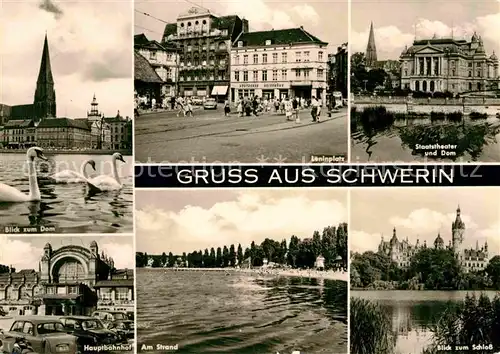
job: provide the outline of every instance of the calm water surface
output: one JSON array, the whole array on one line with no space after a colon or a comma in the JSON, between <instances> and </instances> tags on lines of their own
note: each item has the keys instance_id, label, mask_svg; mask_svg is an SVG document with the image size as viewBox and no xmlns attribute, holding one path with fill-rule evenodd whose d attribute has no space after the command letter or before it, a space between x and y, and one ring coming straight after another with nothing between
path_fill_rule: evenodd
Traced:
<instances>
[{"instance_id":1,"label":"calm water surface","mask_svg":"<svg viewBox=\"0 0 500 354\"><path fill-rule=\"evenodd\" d=\"M396 350L396 354L416 354L420 353L431 344L432 338L432 333L428 328L437 322L437 321L446 309L448 301L457 302L464 300L467 293L472 294L475 292L459 291L355 291L351 290L350 295L352 296L378 302L391 316L393 329L397 335ZM493 299L496 292L488 290L487 294ZM476 296L479 296L480 292L476 292Z\"/></svg>"},{"instance_id":2,"label":"calm water surface","mask_svg":"<svg viewBox=\"0 0 500 354\"><path fill-rule=\"evenodd\" d=\"M96 172L88 165L87 169L88 175L107 174L112 175L112 169L111 156L105 155L94 156L86 155L50 155L50 151L45 153L49 160L48 162L37 160L37 172L42 201L31 203L0 203L0 225L43 226L55 226L59 233L124 233L133 231L133 158L124 155L125 163L117 161L118 173L124 186L120 191L99 194L92 196L88 196L85 184L57 184L46 178L59 171L66 170L72 170L79 172L83 162L89 159L96 161ZM0 182L16 188L25 193L29 192L26 158L25 153L0 153Z\"/></svg>"},{"instance_id":3,"label":"calm water surface","mask_svg":"<svg viewBox=\"0 0 500 354\"><path fill-rule=\"evenodd\" d=\"M313 279L289 278L267 278L247 274L218 272L176 271L157 269L137 269L138 349L143 345L179 345L178 353L239 353L274 354L278 352L290 353L294 350L300 350L304 353L347 353L347 282Z\"/></svg>"},{"instance_id":4,"label":"calm water surface","mask_svg":"<svg viewBox=\"0 0 500 354\"><path fill-rule=\"evenodd\" d=\"M390 162L394 161L409 162L500 162L500 120L494 117L475 121L467 120L463 123L441 122L433 122L429 119L417 119L396 121L391 127L368 127L352 123L351 128L351 158L353 162ZM438 144L458 144L455 156L442 156L434 157L424 156L424 152L415 150L416 144Z\"/></svg>"}]
</instances>

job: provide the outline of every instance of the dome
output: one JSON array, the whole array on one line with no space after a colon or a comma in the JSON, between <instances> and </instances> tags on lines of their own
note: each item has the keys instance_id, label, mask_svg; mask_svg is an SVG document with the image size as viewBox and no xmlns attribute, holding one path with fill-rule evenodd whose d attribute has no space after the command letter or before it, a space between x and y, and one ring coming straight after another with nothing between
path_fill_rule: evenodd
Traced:
<instances>
[{"instance_id":1,"label":"dome","mask_svg":"<svg viewBox=\"0 0 500 354\"><path fill-rule=\"evenodd\" d=\"M474 32L471 38L471 42L476 42L478 41L478 37L476 33L477 32Z\"/></svg>"},{"instance_id":2,"label":"dome","mask_svg":"<svg viewBox=\"0 0 500 354\"><path fill-rule=\"evenodd\" d=\"M494 50L492 54L490 57L491 60L496 60L494 61L498 60L498 58L495 53Z\"/></svg>"},{"instance_id":3,"label":"dome","mask_svg":"<svg viewBox=\"0 0 500 354\"><path fill-rule=\"evenodd\" d=\"M440 247L443 246L444 242L444 241L441 237L439 233L434 242L434 243L436 247Z\"/></svg>"}]
</instances>

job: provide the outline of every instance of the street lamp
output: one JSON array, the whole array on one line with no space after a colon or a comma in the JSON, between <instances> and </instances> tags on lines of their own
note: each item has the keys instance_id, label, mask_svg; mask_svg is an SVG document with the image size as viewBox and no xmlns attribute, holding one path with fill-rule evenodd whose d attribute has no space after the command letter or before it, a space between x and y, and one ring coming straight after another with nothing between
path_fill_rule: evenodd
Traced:
<instances>
[{"instance_id":1,"label":"street lamp","mask_svg":"<svg viewBox=\"0 0 500 354\"><path fill-rule=\"evenodd\" d=\"M367 84L368 80L364 79L366 80L363 80L364 84L364 90L366 93L367 89Z\"/></svg>"}]
</instances>

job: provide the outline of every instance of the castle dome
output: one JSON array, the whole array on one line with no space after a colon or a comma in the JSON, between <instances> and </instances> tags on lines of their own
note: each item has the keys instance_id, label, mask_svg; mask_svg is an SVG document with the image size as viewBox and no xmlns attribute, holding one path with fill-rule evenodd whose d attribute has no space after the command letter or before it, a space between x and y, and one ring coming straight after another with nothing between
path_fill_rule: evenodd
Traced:
<instances>
[{"instance_id":1,"label":"castle dome","mask_svg":"<svg viewBox=\"0 0 500 354\"><path fill-rule=\"evenodd\" d=\"M441 247L443 247L444 243L444 241L440 235L440 233L438 233L438 235L435 240L434 243L434 244L436 248Z\"/></svg>"},{"instance_id":2,"label":"castle dome","mask_svg":"<svg viewBox=\"0 0 500 354\"><path fill-rule=\"evenodd\" d=\"M497 61L498 59L498 58L495 53L494 50L492 54L490 57L491 60L493 60Z\"/></svg>"}]
</instances>

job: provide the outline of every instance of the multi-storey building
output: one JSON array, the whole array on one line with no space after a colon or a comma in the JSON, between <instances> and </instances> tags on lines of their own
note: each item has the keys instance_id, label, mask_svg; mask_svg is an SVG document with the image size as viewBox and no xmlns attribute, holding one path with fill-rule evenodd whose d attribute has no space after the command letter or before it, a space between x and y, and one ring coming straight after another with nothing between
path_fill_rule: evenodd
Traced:
<instances>
[{"instance_id":1,"label":"multi-storey building","mask_svg":"<svg viewBox=\"0 0 500 354\"><path fill-rule=\"evenodd\" d=\"M26 119L24 120L10 120L5 124L4 129L4 143L7 148L16 149L22 149L37 145L36 126L34 119Z\"/></svg>"},{"instance_id":2,"label":"multi-storey building","mask_svg":"<svg viewBox=\"0 0 500 354\"><path fill-rule=\"evenodd\" d=\"M60 118L54 118L50 119L45 119L40 122L37 128L37 144L41 147L59 149L90 149L92 140L91 133L91 128L87 121L78 119Z\"/></svg>"},{"instance_id":3,"label":"multi-storey building","mask_svg":"<svg viewBox=\"0 0 500 354\"><path fill-rule=\"evenodd\" d=\"M133 290L134 286L134 271L131 269L126 269L124 270L117 270L109 274L108 279L98 281L94 286L97 292L98 301L97 306L98 310L116 311L120 311L132 313L134 312L134 294Z\"/></svg>"},{"instance_id":4,"label":"multi-storey building","mask_svg":"<svg viewBox=\"0 0 500 354\"><path fill-rule=\"evenodd\" d=\"M481 37L474 33L470 41L461 39L447 38L440 39L435 36L429 39L415 40L410 48L406 47L401 54L401 87L412 91L431 92L443 92L460 93L476 91L494 90L498 88L498 59L494 51L490 56L486 53Z\"/></svg>"},{"instance_id":5,"label":"multi-storey building","mask_svg":"<svg viewBox=\"0 0 500 354\"><path fill-rule=\"evenodd\" d=\"M184 96L214 96L221 100L226 98L230 81L230 53L231 45L242 32L248 32L248 21L237 16L230 16L216 17L207 10L194 7L186 13L179 16L175 24L166 24L162 41L162 45L175 45L179 51L179 95Z\"/></svg>"},{"instance_id":6,"label":"multi-storey building","mask_svg":"<svg viewBox=\"0 0 500 354\"><path fill-rule=\"evenodd\" d=\"M327 84L327 44L301 28L242 33L233 44L231 52L231 100L236 100L240 97L254 96L271 98L300 97L307 99L314 97L322 99L325 104Z\"/></svg>"},{"instance_id":7,"label":"multi-storey building","mask_svg":"<svg viewBox=\"0 0 500 354\"><path fill-rule=\"evenodd\" d=\"M99 111L99 105L96 98L95 93L91 103L91 109L87 113L87 122L91 129L91 147L94 149L111 149L111 129L109 124L105 122L103 113Z\"/></svg>"},{"instance_id":8,"label":"multi-storey building","mask_svg":"<svg viewBox=\"0 0 500 354\"><path fill-rule=\"evenodd\" d=\"M170 46L168 43L162 44L154 40L149 40L144 34L134 35L134 47L150 64L164 83L162 89L162 95L171 96L177 96L176 85L178 78L179 62L179 58L176 47Z\"/></svg>"},{"instance_id":9,"label":"multi-storey building","mask_svg":"<svg viewBox=\"0 0 500 354\"><path fill-rule=\"evenodd\" d=\"M45 244L38 271L31 269L16 271L10 267L2 267L0 274L0 308L9 315L90 315L92 311L98 308L102 297L98 296L103 287L114 289L126 289L112 292L112 296L106 296L106 303L110 306L124 310L133 309L134 304L133 279L133 271L115 269L113 260L102 253L100 255L97 243L92 241L89 248L76 245L64 246L54 250L50 244ZM122 281L126 273L127 282Z\"/></svg>"},{"instance_id":10,"label":"multi-storey building","mask_svg":"<svg viewBox=\"0 0 500 354\"><path fill-rule=\"evenodd\" d=\"M334 80L332 80L335 87L329 88L333 91L338 91L342 92L343 97L347 97L348 93L348 47L347 43L343 43L342 45L337 48L337 52L333 56L333 66L331 63L329 70L333 70L334 72L332 76Z\"/></svg>"},{"instance_id":11,"label":"multi-storey building","mask_svg":"<svg viewBox=\"0 0 500 354\"><path fill-rule=\"evenodd\" d=\"M456 217L451 228L452 237L447 248L454 252L462 268L466 272L485 270L489 260L488 247L487 241L481 249L477 241L475 249L466 249L463 245L465 230L465 224L462 220L460 206L456 211ZM409 267L412 257L420 250L427 247L425 240L422 246L417 238L416 244L411 244L407 239L399 241L396 234L396 230L394 227L392 239L387 242L382 238L377 251L388 256L402 268ZM439 233L434 242L434 247L438 249L445 249L444 241Z\"/></svg>"},{"instance_id":12,"label":"multi-storey building","mask_svg":"<svg viewBox=\"0 0 500 354\"><path fill-rule=\"evenodd\" d=\"M126 149L131 149L132 145L132 139L130 134L132 123L129 117L121 117L119 110L115 117L108 117L104 118L105 122L110 125L111 138L110 143L111 149L119 150Z\"/></svg>"}]
</instances>

